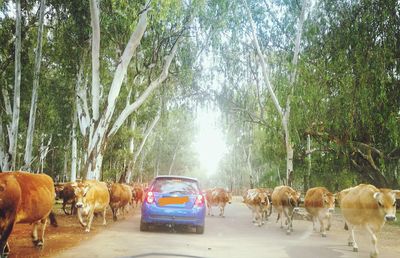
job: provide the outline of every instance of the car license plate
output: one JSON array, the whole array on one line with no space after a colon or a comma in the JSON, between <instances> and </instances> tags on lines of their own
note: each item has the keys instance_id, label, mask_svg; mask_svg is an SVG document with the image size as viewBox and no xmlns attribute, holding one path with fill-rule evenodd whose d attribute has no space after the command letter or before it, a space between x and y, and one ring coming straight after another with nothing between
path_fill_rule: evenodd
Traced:
<instances>
[{"instance_id":1,"label":"car license plate","mask_svg":"<svg viewBox=\"0 0 400 258\"><path fill-rule=\"evenodd\" d=\"M160 198L158 202L160 206L162 206L174 204L184 204L188 202L189 202L189 197L187 196L183 197L166 197Z\"/></svg>"}]
</instances>

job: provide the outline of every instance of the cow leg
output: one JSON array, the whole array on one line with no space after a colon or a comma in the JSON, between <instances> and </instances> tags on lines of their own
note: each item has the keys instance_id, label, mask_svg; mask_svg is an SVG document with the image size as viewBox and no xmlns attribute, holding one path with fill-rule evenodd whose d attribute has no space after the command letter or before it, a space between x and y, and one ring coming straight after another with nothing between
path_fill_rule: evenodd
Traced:
<instances>
[{"instance_id":1,"label":"cow leg","mask_svg":"<svg viewBox=\"0 0 400 258\"><path fill-rule=\"evenodd\" d=\"M44 237L45 231L47 224L47 220L48 222L47 217L45 220L44 218L41 222L42 226L41 239L39 239L39 241L37 245L38 247L42 248L44 244Z\"/></svg>"},{"instance_id":2,"label":"cow leg","mask_svg":"<svg viewBox=\"0 0 400 258\"><path fill-rule=\"evenodd\" d=\"M85 229L85 232L90 232L90 230L92 222L94 215L94 207L92 207L89 212L88 215L88 222Z\"/></svg>"},{"instance_id":3,"label":"cow leg","mask_svg":"<svg viewBox=\"0 0 400 258\"><path fill-rule=\"evenodd\" d=\"M324 217L320 215L318 217L320 225L320 232L322 235L322 237L326 237L327 236L325 227L324 222Z\"/></svg>"},{"instance_id":4,"label":"cow leg","mask_svg":"<svg viewBox=\"0 0 400 258\"><path fill-rule=\"evenodd\" d=\"M280 220L281 223L280 228L283 229L283 222L282 215L282 211L279 211L277 217L277 219L276 223Z\"/></svg>"},{"instance_id":5,"label":"cow leg","mask_svg":"<svg viewBox=\"0 0 400 258\"><path fill-rule=\"evenodd\" d=\"M291 220L289 215L288 212L287 208L284 208L283 211L286 218L286 234L288 235L292 232L291 225Z\"/></svg>"},{"instance_id":6,"label":"cow leg","mask_svg":"<svg viewBox=\"0 0 400 258\"><path fill-rule=\"evenodd\" d=\"M261 208L261 223L262 225L265 224L266 217L265 214L265 210L264 212L263 208Z\"/></svg>"},{"instance_id":7,"label":"cow leg","mask_svg":"<svg viewBox=\"0 0 400 258\"><path fill-rule=\"evenodd\" d=\"M316 220L318 219L314 216L312 216L313 230L315 232L317 232L316 222L318 222Z\"/></svg>"},{"instance_id":8,"label":"cow leg","mask_svg":"<svg viewBox=\"0 0 400 258\"><path fill-rule=\"evenodd\" d=\"M225 217L224 214L224 212L225 204L221 204L220 207L220 215L221 217Z\"/></svg>"},{"instance_id":9,"label":"cow leg","mask_svg":"<svg viewBox=\"0 0 400 258\"><path fill-rule=\"evenodd\" d=\"M377 246L377 238L372 228L371 228L367 223L366 228L370 234L371 236L372 243L374 247L374 249L370 254L370 258L377 258L379 253Z\"/></svg>"},{"instance_id":10,"label":"cow leg","mask_svg":"<svg viewBox=\"0 0 400 258\"><path fill-rule=\"evenodd\" d=\"M32 237L32 241L35 246L38 246L38 242L39 243L37 230L38 228L39 222L35 222L34 224L33 222Z\"/></svg>"},{"instance_id":11,"label":"cow leg","mask_svg":"<svg viewBox=\"0 0 400 258\"><path fill-rule=\"evenodd\" d=\"M353 252L358 252L358 246L355 240L354 227L353 225L349 226L351 227L350 234L348 240L348 245L353 247Z\"/></svg>"},{"instance_id":12,"label":"cow leg","mask_svg":"<svg viewBox=\"0 0 400 258\"><path fill-rule=\"evenodd\" d=\"M113 216L113 221L117 221L117 215L116 212L117 214L117 209L113 207L111 207L112 212Z\"/></svg>"},{"instance_id":13,"label":"cow leg","mask_svg":"<svg viewBox=\"0 0 400 258\"><path fill-rule=\"evenodd\" d=\"M79 222L80 223L82 227L86 227L87 224L84 222L83 223L82 212L83 212L82 209L84 208L78 208L77 211L78 218Z\"/></svg>"},{"instance_id":14,"label":"cow leg","mask_svg":"<svg viewBox=\"0 0 400 258\"><path fill-rule=\"evenodd\" d=\"M2 254L0 254L1 257L7 258L10 252L10 250L8 242L7 241L3 249Z\"/></svg>"},{"instance_id":15,"label":"cow leg","mask_svg":"<svg viewBox=\"0 0 400 258\"><path fill-rule=\"evenodd\" d=\"M252 213L252 223L256 226L257 224L258 216L257 212L256 207L252 207L251 209Z\"/></svg>"},{"instance_id":16,"label":"cow leg","mask_svg":"<svg viewBox=\"0 0 400 258\"><path fill-rule=\"evenodd\" d=\"M106 207L103 212L103 225L106 225L107 224L106 219Z\"/></svg>"},{"instance_id":17,"label":"cow leg","mask_svg":"<svg viewBox=\"0 0 400 258\"><path fill-rule=\"evenodd\" d=\"M328 213L327 216L327 225L326 230L329 231L331 226L332 214Z\"/></svg>"},{"instance_id":18,"label":"cow leg","mask_svg":"<svg viewBox=\"0 0 400 258\"><path fill-rule=\"evenodd\" d=\"M12 219L5 227L2 232L0 236L0 248L1 252L0 254L3 258L4 255L6 257L9 253L10 249L7 240L12 231L14 224L14 219ZM15 214L14 217L15 219Z\"/></svg>"},{"instance_id":19,"label":"cow leg","mask_svg":"<svg viewBox=\"0 0 400 258\"><path fill-rule=\"evenodd\" d=\"M66 208L66 204L68 203L64 200L63 201L62 208L64 212L66 215L71 215L67 212Z\"/></svg>"}]
</instances>

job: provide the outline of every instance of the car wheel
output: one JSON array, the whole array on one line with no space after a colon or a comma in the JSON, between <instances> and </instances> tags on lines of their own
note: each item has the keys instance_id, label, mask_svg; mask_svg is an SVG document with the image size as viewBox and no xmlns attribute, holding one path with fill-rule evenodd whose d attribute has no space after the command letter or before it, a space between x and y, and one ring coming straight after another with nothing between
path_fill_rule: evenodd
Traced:
<instances>
[{"instance_id":1,"label":"car wheel","mask_svg":"<svg viewBox=\"0 0 400 258\"><path fill-rule=\"evenodd\" d=\"M146 223L141 221L140 224L140 231L145 232L143 231L148 231L149 229L149 225Z\"/></svg>"},{"instance_id":2,"label":"car wheel","mask_svg":"<svg viewBox=\"0 0 400 258\"><path fill-rule=\"evenodd\" d=\"M203 234L204 232L204 226L196 226L196 233L199 234Z\"/></svg>"}]
</instances>

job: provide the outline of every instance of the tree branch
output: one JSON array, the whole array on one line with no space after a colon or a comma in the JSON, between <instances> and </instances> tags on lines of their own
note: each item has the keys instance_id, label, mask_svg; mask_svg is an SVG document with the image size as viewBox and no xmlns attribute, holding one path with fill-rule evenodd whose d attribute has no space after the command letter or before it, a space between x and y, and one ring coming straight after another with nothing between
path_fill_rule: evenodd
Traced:
<instances>
[{"instance_id":1,"label":"tree branch","mask_svg":"<svg viewBox=\"0 0 400 258\"><path fill-rule=\"evenodd\" d=\"M167 78L170 65L176 53L179 43L180 42L176 42L172 49L171 53L167 57L166 55L166 60L162 71L158 78L152 81L150 84L137 100L133 103L125 107L125 108L121 113L113 125L110 131L107 136L109 137L115 134L122 125L123 123L131 113L138 109L156 88L160 86L163 81Z\"/></svg>"}]
</instances>

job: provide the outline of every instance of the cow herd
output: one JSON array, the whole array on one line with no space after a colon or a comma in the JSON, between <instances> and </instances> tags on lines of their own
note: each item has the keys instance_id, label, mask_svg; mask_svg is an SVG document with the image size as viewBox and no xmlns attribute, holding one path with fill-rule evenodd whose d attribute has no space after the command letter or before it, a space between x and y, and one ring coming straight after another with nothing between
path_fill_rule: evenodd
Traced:
<instances>
[{"instance_id":1,"label":"cow herd","mask_svg":"<svg viewBox=\"0 0 400 258\"><path fill-rule=\"evenodd\" d=\"M52 178L44 174L35 174L24 172L2 172L0 178L0 257L7 257L10 251L7 241L16 223L27 223L33 225L32 236L33 245L40 248L44 245L44 235L46 226L49 219L52 226L58 226L53 211L53 207L56 198L62 200L62 209L66 215L76 214L79 222L86 232L90 232L93 217L98 214L102 214L103 224L106 225L106 210L109 205L115 222L118 214L124 215L129 210L129 206L137 206L139 202L142 202L143 194L143 187L137 184L132 185L117 183L107 183L94 180L87 180L80 182L58 184L54 184ZM38 234L38 227L41 226L40 234ZM66 206L70 205L70 209Z\"/></svg>"},{"instance_id":2,"label":"cow herd","mask_svg":"<svg viewBox=\"0 0 400 258\"><path fill-rule=\"evenodd\" d=\"M120 183L108 183L91 180L87 180L77 183L54 184L52 178L44 174L34 174L23 172L0 172L0 257L6 257L10 250L7 240L16 223L27 223L33 225L32 236L33 244L37 247L42 247L44 243L44 233L48 220L52 226L57 226L53 210L54 201L55 197L63 201L62 208L66 215L77 214L78 220L87 233L90 230L94 214L101 214L105 226L107 206L110 206L112 212L113 220L116 221L119 214L125 215L130 206L136 206L143 201L144 191L141 185L131 185ZM365 228L371 236L373 247L370 257L374 258L378 256L377 241L376 233L380 231L386 221L392 221L396 219L396 198L400 198L400 190L379 189L372 185L361 184L333 194L324 187L317 187L309 189L304 196L304 207L307 213L307 217L312 221L314 231L318 231L316 222L319 222L319 233L325 238L331 226L332 213L335 207L335 200L339 205L345 221L345 229L349 229L348 244L355 252L359 249L354 237L355 226ZM288 186L278 186L273 189L263 188L248 189L242 194L244 204L251 210L253 223L258 226L262 226L271 215L273 209L277 214L276 222L290 234L293 230L293 216L300 211L301 193ZM218 207L220 216L225 218L225 205L232 202L232 194L223 188L213 188L203 191L207 203L208 215L214 216L212 211L213 207ZM39 235L38 226L42 227ZM68 211L67 205L71 206Z\"/></svg>"},{"instance_id":3,"label":"cow herd","mask_svg":"<svg viewBox=\"0 0 400 258\"><path fill-rule=\"evenodd\" d=\"M324 187L318 187L310 188L306 193L304 197L304 208L307 213L304 217L312 221L314 231L318 231L317 226L317 222L319 222L319 231L322 237L326 237L331 226L332 214L335 208L335 203L339 203L345 222L345 230L350 229L348 241L348 245L353 247L354 252L358 252L358 246L354 237L354 229L357 227L365 228L369 233L372 241L373 247L370 257L374 258L378 257L377 240L376 233L380 231L386 221L392 221L396 220L396 199L400 199L400 190L379 189L372 185L364 184L346 189L334 194L330 192ZM285 229L288 236L293 230L293 218L296 213L301 215L300 211L301 193L288 186L278 186L273 189L263 188L248 189L243 194L243 203L252 211L252 222L258 226L262 226L271 214L273 209L277 214L277 218L276 223L281 222L280 227ZM229 192L221 188L213 188L205 192L209 214L212 215L211 206L220 206L220 216L224 216L224 208L229 199L223 196L230 196Z\"/></svg>"}]
</instances>

